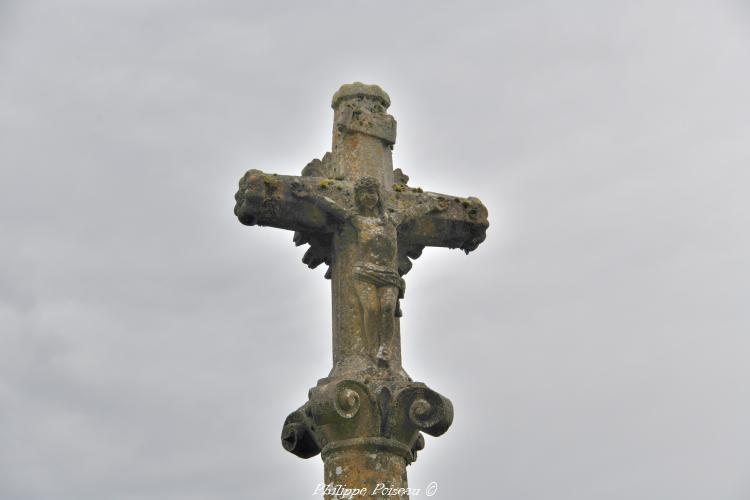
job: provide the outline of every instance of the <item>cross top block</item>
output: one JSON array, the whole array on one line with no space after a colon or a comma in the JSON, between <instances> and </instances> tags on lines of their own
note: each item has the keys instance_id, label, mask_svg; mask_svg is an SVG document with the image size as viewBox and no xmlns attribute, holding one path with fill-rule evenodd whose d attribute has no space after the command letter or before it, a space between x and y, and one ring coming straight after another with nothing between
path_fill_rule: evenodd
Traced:
<instances>
[{"instance_id":1,"label":"cross top block","mask_svg":"<svg viewBox=\"0 0 750 500\"><path fill-rule=\"evenodd\" d=\"M384 90L377 85L370 85L359 82L353 82L355 83L342 85L332 98L332 108L336 109L342 100L361 97L374 99L378 101L387 109L391 103L389 96Z\"/></svg>"}]
</instances>

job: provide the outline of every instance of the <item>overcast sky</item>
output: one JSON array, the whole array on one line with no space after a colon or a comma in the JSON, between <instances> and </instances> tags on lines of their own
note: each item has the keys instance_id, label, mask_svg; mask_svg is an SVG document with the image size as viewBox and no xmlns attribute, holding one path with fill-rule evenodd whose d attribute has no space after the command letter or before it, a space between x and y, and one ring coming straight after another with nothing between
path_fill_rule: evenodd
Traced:
<instances>
[{"instance_id":1,"label":"overcast sky","mask_svg":"<svg viewBox=\"0 0 750 500\"><path fill-rule=\"evenodd\" d=\"M288 231L240 226L232 212L238 178L250 168L292 175L331 147L331 95L344 82L378 83L390 94L399 132L393 160L423 189L483 199L492 223L485 244L468 257L456 250L427 249L408 276L402 331L405 367L411 376L453 399L456 422L446 436L431 438L408 474L414 488L438 481L438 499L495 498L514 500L747 500L750 496L750 205L750 6L745 2L650 1L378 2L70 1L0 0L0 499L5 500L196 500L310 497L323 475L319 457L304 461L282 450L279 436L284 417L306 400L307 390L331 369L329 281L305 267Z\"/></svg>"}]
</instances>

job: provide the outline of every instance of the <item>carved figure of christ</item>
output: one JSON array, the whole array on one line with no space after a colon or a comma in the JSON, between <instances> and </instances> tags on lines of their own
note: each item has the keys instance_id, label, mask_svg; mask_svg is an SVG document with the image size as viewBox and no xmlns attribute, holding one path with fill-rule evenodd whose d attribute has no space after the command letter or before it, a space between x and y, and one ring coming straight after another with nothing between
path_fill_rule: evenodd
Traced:
<instances>
[{"instance_id":1,"label":"carved figure of christ","mask_svg":"<svg viewBox=\"0 0 750 500\"><path fill-rule=\"evenodd\" d=\"M381 201L380 186L376 179L369 177L361 177L354 186L355 209L339 205L329 197L309 194L302 190L293 191L296 196L307 199L333 217L341 225L338 229L342 234L342 239L356 246L354 269L354 285L360 309L361 332L370 355L382 367L389 366L391 345L394 336L395 318L400 315L398 300L404 296L405 283L398 273L397 252L397 220L384 211Z\"/></svg>"}]
</instances>

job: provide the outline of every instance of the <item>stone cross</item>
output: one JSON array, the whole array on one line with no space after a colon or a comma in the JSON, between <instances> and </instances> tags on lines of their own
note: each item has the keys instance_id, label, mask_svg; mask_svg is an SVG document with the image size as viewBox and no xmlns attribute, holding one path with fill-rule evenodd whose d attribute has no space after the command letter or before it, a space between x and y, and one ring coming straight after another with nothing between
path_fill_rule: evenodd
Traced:
<instances>
[{"instance_id":1,"label":"stone cross","mask_svg":"<svg viewBox=\"0 0 750 500\"><path fill-rule=\"evenodd\" d=\"M333 96L334 121L332 151L310 162L299 176L276 175L252 169L241 178L236 198L235 214L244 225L270 226L294 231L295 245L310 244L302 260L312 269L325 263L332 290L333 364L331 372L309 391L308 402L287 417L281 433L283 448L305 459L322 453L327 498L339 498L348 489L368 492L364 498L408 498L406 468L425 444L421 432L437 437L446 431L454 419L451 401L424 385L413 381L402 368L400 340L400 300L405 294L404 276L426 246L459 248L468 254L485 239L488 212L480 200L428 192L408 185L408 177L392 165L392 151L396 136L396 121L386 113L391 99L379 86L356 83L343 85Z\"/></svg>"}]
</instances>

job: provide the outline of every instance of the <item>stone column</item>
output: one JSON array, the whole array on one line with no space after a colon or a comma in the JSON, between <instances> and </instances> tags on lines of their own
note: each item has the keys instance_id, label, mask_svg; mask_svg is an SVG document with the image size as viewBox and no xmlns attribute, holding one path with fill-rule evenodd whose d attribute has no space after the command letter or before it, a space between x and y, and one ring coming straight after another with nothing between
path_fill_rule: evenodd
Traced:
<instances>
[{"instance_id":1,"label":"stone column","mask_svg":"<svg viewBox=\"0 0 750 500\"><path fill-rule=\"evenodd\" d=\"M365 495L357 496L353 493L354 498L370 498L409 499L406 493L408 486L406 469L407 461L404 454L410 454L409 450L399 449L391 449L392 445L388 441L372 437L369 441L365 439L355 440L357 443L346 443L327 449L323 456L325 484L334 485L333 492L325 495L325 500L331 500L341 498L341 491L336 491L337 486L344 485L347 489L358 492L365 491ZM399 490L403 490L404 494L398 494Z\"/></svg>"}]
</instances>

